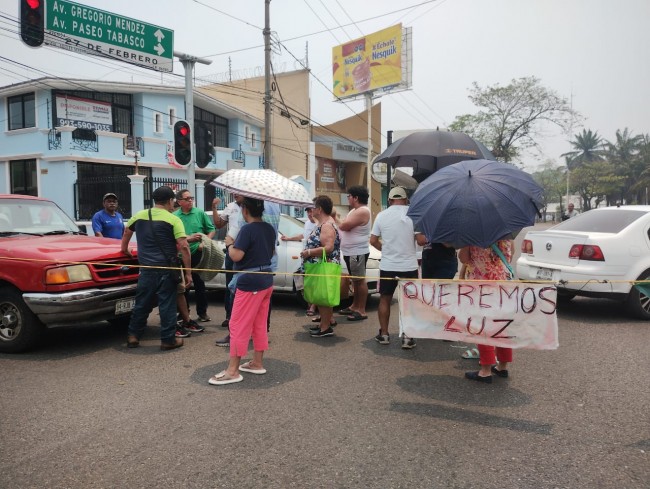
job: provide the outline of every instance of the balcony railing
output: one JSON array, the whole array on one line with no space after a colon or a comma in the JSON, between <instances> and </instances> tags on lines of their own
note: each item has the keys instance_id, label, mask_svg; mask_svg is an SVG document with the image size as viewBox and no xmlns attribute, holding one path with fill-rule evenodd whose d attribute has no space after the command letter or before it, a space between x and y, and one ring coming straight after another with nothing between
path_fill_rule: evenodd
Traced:
<instances>
[{"instance_id":1,"label":"balcony railing","mask_svg":"<svg viewBox=\"0 0 650 489\"><path fill-rule=\"evenodd\" d=\"M72 138L71 149L75 149L83 151L99 152L98 138L94 130L78 128L72 132Z\"/></svg>"},{"instance_id":2,"label":"balcony railing","mask_svg":"<svg viewBox=\"0 0 650 489\"><path fill-rule=\"evenodd\" d=\"M48 135L48 146L49 150L61 149L61 132L55 129L50 129Z\"/></svg>"}]
</instances>

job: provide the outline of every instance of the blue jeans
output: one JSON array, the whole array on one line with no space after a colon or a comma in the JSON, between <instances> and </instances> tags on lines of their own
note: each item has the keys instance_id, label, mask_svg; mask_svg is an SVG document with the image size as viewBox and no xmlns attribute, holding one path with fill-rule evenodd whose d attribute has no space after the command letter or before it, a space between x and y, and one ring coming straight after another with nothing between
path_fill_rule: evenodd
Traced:
<instances>
[{"instance_id":1,"label":"blue jeans","mask_svg":"<svg viewBox=\"0 0 650 489\"><path fill-rule=\"evenodd\" d=\"M208 305L206 291L205 283L198 273L192 273L192 277L194 292L194 296L196 303L196 311L198 315L203 315L207 314L207 309ZM191 268L196 268L201 259L202 251L198 250L191 256ZM190 292L188 288L185 293L185 297L188 305L188 312L190 305Z\"/></svg>"},{"instance_id":2,"label":"blue jeans","mask_svg":"<svg viewBox=\"0 0 650 489\"><path fill-rule=\"evenodd\" d=\"M147 319L153 308L155 296L157 296L160 319L160 330L161 342L170 344L175 342L177 308L176 304L177 294L177 285L172 278L171 271L166 270L141 268L139 275L134 306L128 329L128 334L140 338L146 326Z\"/></svg>"}]
</instances>

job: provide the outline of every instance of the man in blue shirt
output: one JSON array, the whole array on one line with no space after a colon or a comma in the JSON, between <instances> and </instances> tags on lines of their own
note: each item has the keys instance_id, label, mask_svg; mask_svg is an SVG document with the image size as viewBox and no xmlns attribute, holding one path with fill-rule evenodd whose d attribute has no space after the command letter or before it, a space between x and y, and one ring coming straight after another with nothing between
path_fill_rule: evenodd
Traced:
<instances>
[{"instance_id":1,"label":"man in blue shirt","mask_svg":"<svg viewBox=\"0 0 650 489\"><path fill-rule=\"evenodd\" d=\"M118 201L116 194L112 193L106 193L103 198L103 203L104 209L97 212L92 218L92 226L95 236L117 239L121 239L124 232L124 227L123 216L117 211Z\"/></svg>"}]
</instances>

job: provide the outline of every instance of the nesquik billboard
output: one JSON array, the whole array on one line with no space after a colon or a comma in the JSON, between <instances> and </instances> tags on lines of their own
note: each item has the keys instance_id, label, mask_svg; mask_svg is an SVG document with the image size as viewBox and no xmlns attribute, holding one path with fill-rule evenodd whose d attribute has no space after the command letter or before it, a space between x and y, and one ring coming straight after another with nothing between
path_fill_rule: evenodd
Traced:
<instances>
[{"instance_id":1,"label":"nesquik billboard","mask_svg":"<svg viewBox=\"0 0 650 489\"><path fill-rule=\"evenodd\" d=\"M399 24L335 47L333 49L333 92L338 99L357 96L366 92L402 84L402 25Z\"/></svg>"}]
</instances>

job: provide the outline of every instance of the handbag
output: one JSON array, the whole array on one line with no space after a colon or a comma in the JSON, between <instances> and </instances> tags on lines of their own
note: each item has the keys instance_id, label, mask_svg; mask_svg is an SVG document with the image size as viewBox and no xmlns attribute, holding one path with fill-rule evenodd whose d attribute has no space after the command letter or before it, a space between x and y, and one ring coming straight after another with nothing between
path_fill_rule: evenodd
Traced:
<instances>
[{"instance_id":1,"label":"handbag","mask_svg":"<svg viewBox=\"0 0 650 489\"><path fill-rule=\"evenodd\" d=\"M304 262L304 287L303 294L306 301L311 304L322 306L331 307L339 305L340 301L340 293L341 265L339 264L327 261L325 250L323 248L322 260L314 263L308 262Z\"/></svg>"},{"instance_id":2,"label":"handbag","mask_svg":"<svg viewBox=\"0 0 650 489\"><path fill-rule=\"evenodd\" d=\"M178 285L183 282L183 272L180 267L180 263L177 256L170 258L165 252L157 239L154 239L157 244L163 255L169 263L169 267L173 267L170 271L170 275L174 283ZM154 233L153 226L152 212L150 208L148 211L150 225L152 230L152 234Z\"/></svg>"}]
</instances>

